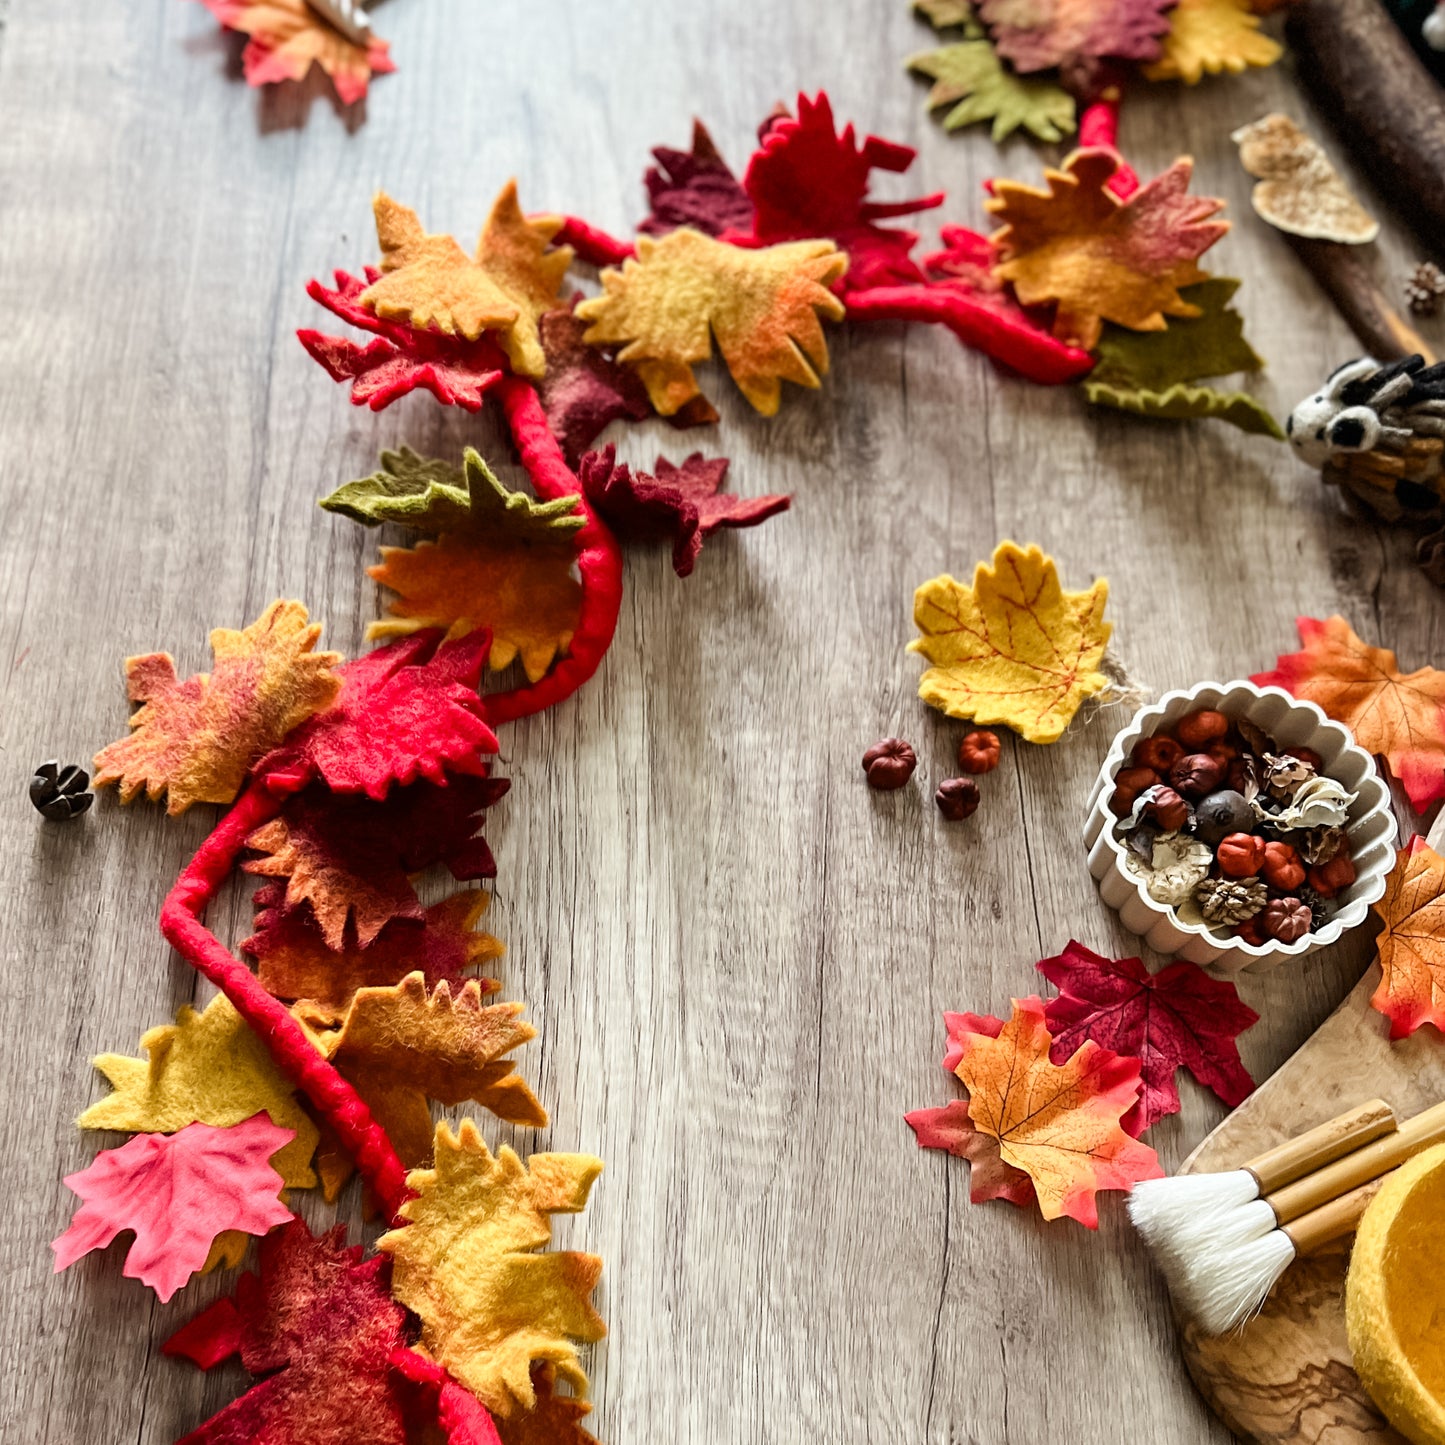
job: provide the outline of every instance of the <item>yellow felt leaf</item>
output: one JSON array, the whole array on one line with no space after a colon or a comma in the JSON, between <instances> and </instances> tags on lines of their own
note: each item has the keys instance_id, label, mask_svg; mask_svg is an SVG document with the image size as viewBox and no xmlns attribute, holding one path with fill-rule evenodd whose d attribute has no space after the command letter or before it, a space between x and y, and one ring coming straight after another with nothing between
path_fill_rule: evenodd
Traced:
<instances>
[{"instance_id":1,"label":"yellow felt leaf","mask_svg":"<svg viewBox=\"0 0 1445 1445\"><path fill-rule=\"evenodd\" d=\"M1204 74L1239 73L1250 67L1266 67L1278 60L1283 50L1272 38L1260 32L1260 22L1247 0L1180 0L1169 13L1170 29L1163 42L1159 59L1143 67L1148 80L1180 79L1190 85L1197 83Z\"/></svg>"},{"instance_id":2,"label":"yellow felt leaf","mask_svg":"<svg viewBox=\"0 0 1445 1445\"><path fill-rule=\"evenodd\" d=\"M991 564L979 563L970 587L945 574L922 585L915 594L914 619L923 636L908 644L932 663L920 680L919 695L925 702L955 717L1012 727L1030 742L1051 743L1059 737L1085 699L1108 688L1110 680L1098 669L1112 629L1102 618L1109 585L1102 577L1086 592L1064 593L1053 561L1036 546L1023 549L1008 540L997 547Z\"/></svg>"},{"instance_id":3,"label":"yellow felt leaf","mask_svg":"<svg viewBox=\"0 0 1445 1445\"><path fill-rule=\"evenodd\" d=\"M95 758L96 787L118 782L121 802L129 803L143 788L152 802L168 792L168 813L177 814L196 802L227 803L237 797L251 763L281 742L296 725L332 703L342 684L333 669L341 661L339 653L313 651L321 630L299 602L277 600L244 631L217 628L209 635L215 661L214 672L178 680L172 656L163 653L132 657L125 662L130 700L144 704L130 717L131 735L105 747Z\"/></svg>"},{"instance_id":4,"label":"yellow felt leaf","mask_svg":"<svg viewBox=\"0 0 1445 1445\"><path fill-rule=\"evenodd\" d=\"M493 1157L471 1120L463 1120L455 1137L444 1121L436 1128L434 1169L412 1171L407 1182L418 1194L399 1211L407 1224L380 1237L377 1248L393 1257L392 1294L421 1318L423 1344L432 1356L500 1418L535 1407L536 1398L530 1372L533 1361L548 1361L582 1393L588 1385L574 1343L600 1340L606 1328L589 1300L603 1265L598 1257L570 1251L540 1252L551 1239L550 1214L581 1211L603 1162L587 1155L537 1154L525 1164L506 1146Z\"/></svg>"},{"instance_id":5,"label":"yellow felt leaf","mask_svg":"<svg viewBox=\"0 0 1445 1445\"><path fill-rule=\"evenodd\" d=\"M452 236L425 232L416 213L382 193L375 198L374 209L384 274L363 292L359 301L382 317L475 340L485 332L494 331L515 372L532 377L542 377L547 367L537 327L541 315L557 306L561 285L574 254L569 247L548 248L562 223L558 217L528 219L520 208L515 181L509 181L496 199L481 236L475 259L469 257Z\"/></svg>"},{"instance_id":6,"label":"yellow felt leaf","mask_svg":"<svg viewBox=\"0 0 1445 1445\"><path fill-rule=\"evenodd\" d=\"M700 393L691 366L711 356L713 338L731 374L750 403L765 416L777 413L783 379L816 389L829 364L820 316L839 321L845 314L844 304L827 288L846 270L847 257L826 240L792 242L759 249L739 248L684 227L658 239L638 237L636 259L601 274L603 293L579 304L576 314L591 325L583 337L589 344L622 345L618 359L635 367L660 415L671 416Z\"/></svg>"},{"instance_id":7,"label":"yellow felt leaf","mask_svg":"<svg viewBox=\"0 0 1445 1445\"><path fill-rule=\"evenodd\" d=\"M177 1013L176 1024L153 1027L139 1040L148 1060L108 1053L93 1060L115 1091L86 1110L77 1121L81 1128L173 1133L196 1121L223 1128L236 1125L264 1109L276 1126L294 1130L296 1137L272 1161L288 1187L313 1187L318 1180L309 1165L320 1135L300 1105L289 1082L280 1074L261 1040L236 1012L224 995L218 995L201 1014L184 1005Z\"/></svg>"}]
</instances>

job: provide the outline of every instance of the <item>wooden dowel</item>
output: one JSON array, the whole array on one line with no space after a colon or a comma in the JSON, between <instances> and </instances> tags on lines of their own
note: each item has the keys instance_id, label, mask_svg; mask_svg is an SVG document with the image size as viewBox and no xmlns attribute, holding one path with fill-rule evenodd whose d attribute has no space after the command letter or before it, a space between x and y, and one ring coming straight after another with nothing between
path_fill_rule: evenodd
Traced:
<instances>
[{"instance_id":1,"label":"wooden dowel","mask_svg":"<svg viewBox=\"0 0 1445 1445\"><path fill-rule=\"evenodd\" d=\"M1293 1139L1289 1140L1249 1161L1243 1167L1256 1178L1261 1194L1269 1195L1313 1173L1394 1131L1397 1123L1392 1107L1381 1099L1366 1102Z\"/></svg>"},{"instance_id":2,"label":"wooden dowel","mask_svg":"<svg viewBox=\"0 0 1445 1445\"><path fill-rule=\"evenodd\" d=\"M1369 1182L1303 1216L1286 1227L1285 1232L1294 1244L1297 1258L1306 1258L1333 1242L1347 1236L1355 1231L1368 1205L1383 1187L1389 1175L1385 1175Z\"/></svg>"}]
</instances>

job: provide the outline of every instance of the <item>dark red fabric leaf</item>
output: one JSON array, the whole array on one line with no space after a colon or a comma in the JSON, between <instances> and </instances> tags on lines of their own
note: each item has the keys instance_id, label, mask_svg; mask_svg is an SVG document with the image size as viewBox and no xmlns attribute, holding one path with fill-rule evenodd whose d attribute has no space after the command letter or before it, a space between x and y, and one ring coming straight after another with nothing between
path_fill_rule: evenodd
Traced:
<instances>
[{"instance_id":1,"label":"dark red fabric leaf","mask_svg":"<svg viewBox=\"0 0 1445 1445\"><path fill-rule=\"evenodd\" d=\"M674 569L680 578L691 574L705 537L722 527L751 527L790 507L790 496L778 495L746 498L720 492L730 461L724 458L707 459L698 451L676 466L659 456L654 476L615 462L615 448L611 447L585 455L577 470L587 498L619 536L630 539L672 539Z\"/></svg>"},{"instance_id":2,"label":"dark red fabric leaf","mask_svg":"<svg viewBox=\"0 0 1445 1445\"><path fill-rule=\"evenodd\" d=\"M1058 1064L1068 1059L1087 1038L1119 1054L1140 1060L1142 1078L1139 1103L1122 1122L1126 1131L1136 1137L1158 1120L1179 1111L1180 1101L1174 1075L1182 1066L1230 1107L1239 1106L1255 1087L1238 1053L1237 1037L1258 1021L1258 1015L1240 1000L1233 983L1212 979L1193 963L1178 961L1152 976L1139 958L1111 960L1071 940L1061 955L1040 961L1038 970L1062 991L1046 1005L1046 1018L1054 1040L1050 1056Z\"/></svg>"},{"instance_id":3,"label":"dark red fabric leaf","mask_svg":"<svg viewBox=\"0 0 1445 1445\"><path fill-rule=\"evenodd\" d=\"M752 230L753 204L724 160L701 121L694 121L691 151L686 152L659 146L652 151L657 164L647 169L644 179L650 202L650 215L640 224L639 231L657 236L687 226L717 238L730 230Z\"/></svg>"},{"instance_id":4,"label":"dark red fabric leaf","mask_svg":"<svg viewBox=\"0 0 1445 1445\"><path fill-rule=\"evenodd\" d=\"M537 389L549 424L572 467L606 426L618 418L639 421L653 415L646 389L634 369L617 363L609 353L582 340L588 324L578 319L571 309L556 309L541 316L539 329L548 367Z\"/></svg>"},{"instance_id":5,"label":"dark red fabric leaf","mask_svg":"<svg viewBox=\"0 0 1445 1445\"><path fill-rule=\"evenodd\" d=\"M435 1362L411 1349L403 1349L393 1353L392 1363L400 1382L406 1410L416 1445L428 1445L439 1438L446 1445L504 1445L491 1415L482 1403ZM554 1445L566 1445L560 1440Z\"/></svg>"},{"instance_id":6,"label":"dark red fabric leaf","mask_svg":"<svg viewBox=\"0 0 1445 1445\"><path fill-rule=\"evenodd\" d=\"M269 1234L260 1246L260 1273L241 1276L233 1298L223 1299L178 1331L163 1346L164 1353L189 1359L207 1370L237 1350L250 1374L267 1376L185 1438L182 1445L406 1445L406 1426L390 1356L402 1347L405 1313L389 1296L388 1259L379 1255L363 1262L361 1247L346 1247L344 1226L315 1238L299 1219Z\"/></svg>"}]
</instances>

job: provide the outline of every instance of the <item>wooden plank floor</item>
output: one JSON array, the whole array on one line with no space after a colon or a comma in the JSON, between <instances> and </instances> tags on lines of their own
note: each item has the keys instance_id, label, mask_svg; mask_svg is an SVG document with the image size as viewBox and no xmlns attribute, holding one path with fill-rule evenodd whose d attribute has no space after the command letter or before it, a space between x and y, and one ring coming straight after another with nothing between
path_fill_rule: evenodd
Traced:
<instances>
[{"instance_id":1,"label":"wooden plank floor","mask_svg":"<svg viewBox=\"0 0 1445 1445\"><path fill-rule=\"evenodd\" d=\"M1079 396L1007 379L942 333L886 328L832 332L834 371L821 393L791 394L773 423L751 416L719 376L723 434L627 433L627 458L724 448L739 492L793 491L794 510L757 531L710 542L693 579L679 583L662 552L631 552L619 636L598 677L577 699L505 735L513 792L490 830L501 867L493 925L510 947L501 975L541 1029L522 1066L554 1118L539 1145L597 1151L608 1163L589 1211L560 1234L606 1256L599 1303L612 1332L593 1357L597 1432L607 1442L904 1441L1103 1445L1144 1419L1153 1445L1225 1440L1184 1377L1162 1288L1112 1200L1099 1234L968 1201L964 1165L916 1149L901 1113L946 1099L940 1009L998 1010L1038 985L1032 963L1073 936L1099 949L1136 951L1095 897L1078 840L1087 785L1123 712L1108 709L1053 748L1010 746L971 825L942 826L923 789L873 796L860 783L860 751L890 731L918 744L921 784L946 775L960 729L921 707L908 642L912 588L946 568L964 574L1005 535L1046 546L1075 587L1108 574L1117 653L1154 689L1257 671L1293 640L1292 617L1341 611L1412 666L1441 659L1445 606L1408 563L1408 541L1350 519L1284 448L1218 427L1173 428L1087 411ZM949 189L948 219L981 223L981 181L994 172L1037 178L1040 151L936 130L900 60L929 39L900 3L860 0L677 5L391 0L378 13L401 70L377 83L363 119L338 114L320 82L259 96L239 82L238 51L199 6L172 0L0 0L0 446L5 524L0 536L0 896L4 1239L0 1437L9 1445L164 1445L242 1388L237 1368L205 1376L157 1354L160 1341L224 1285L202 1280L165 1306L119 1273L118 1248L52 1278L50 1249L74 1202L60 1180L95 1154L71 1121L105 1087L89 1064L198 997L194 979L156 934L159 900L211 820L104 802L72 829L40 825L22 791L42 757L85 760L126 726L120 659L163 646L189 671L207 665L206 630L243 624L276 594L305 599L335 647L356 652L379 597L361 572L376 540L311 503L400 439L435 453L477 440L515 481L494 427L414 398L379 416L353 410L293 340L296 327L321 323L303 283L373 255L368 199L381 184L418 207L430 227L474 234L498 185L515 173L529 208L565 208L621 231L641 216L640 175L650 144L684 144L695 112L739 165L772 103L826 85L842 117L921 147L917 172L887 195ZM1228 197L1235 227L1210 260L1247 281L1237 300L1271 369L1259 392L1280 414L1357 346L1282 245L1253 218L1228 131L1275 106L1313 117L1284 69L1131 100L1122 143L1143 172L1192 151L1202 191ZM1242 985L1265 1019L1244 1043L1258 1077L1277 1066L1337 1001L1369 955L1359 937L1329 956ZM1184 1112L1153 1135L1172 1164L1220 1117L1217 1104L1186 1085ZM1419 252L1388 221L1376 263L1393 291ZM239 937L248 917L239 896L218 922Z\"/></svg>"}]
</instances>

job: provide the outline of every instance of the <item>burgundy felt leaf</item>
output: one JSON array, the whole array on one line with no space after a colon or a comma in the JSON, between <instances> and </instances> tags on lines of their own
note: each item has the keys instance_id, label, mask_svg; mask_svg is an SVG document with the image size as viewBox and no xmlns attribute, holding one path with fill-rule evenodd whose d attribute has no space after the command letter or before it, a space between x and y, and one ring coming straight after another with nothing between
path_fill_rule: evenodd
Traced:
<instances>
[{"instance_id":1,"label":"burgundy felt leaf","mask_svg":"<svg viewBox=\"0 0 1445 1445\"><path fill-rule=\"evenodd\" d=\"M485 395L503 376L496 344L486 338L476 341L382 320L358 303L361 295L382 273L368 266L364 280L342 271L335 272L336 286L330 290L314 279L307 284L308 295L343 320L375 335L365 346L346 338L329 336L309 328L298 330L298 340L336 381L352 381L351 402L379 411L398 398L422 387L444 405L455 405L474 412L481 409Z\"/></svg>"},{"instance_id":2,"label":"burgundy felt leaf","mask_svg":"<svg viewBox=\"0 0 1445 1445\"><path fill-rule=\"evenodd\" d=\"M917 155L913 148L868 135L860 145L851 124L837 133L828 96L822 92L814 99L799 95L797 118L782 116L768 123L742 183L756 210L752 231L746 236L731 234L724 239L764 245L797 239L828 238L849 254L849 268L837 287L843 293L879 286L920 282L922 274L910 253L918 238L914 232L876 225L879 220L912 214L941 205L944 193L891 204L867 200L871 171L904 172Z\"/></svg>"},{"instance_id":3,"label":"burgundy felt leaf","mask_svg":"<svg viewBox=\"0 0 1445 1445\"><path fill-rule=\"evenodd\" d=\"M1178 1112L1181 1104L1174 1076L1182 1066L1232 1108L1242 1103L1255 1087L1238 1053L1237 1037L1258 1021L1258 1015L1239 999L1234 983L1212 979L1193 963L1178 961L1152 976L1139 958L1108 959L1071 940L1061 955L1040 961L1038 970L1062 991L1046 1005L1046 1019L1055 1040L1050 1053L1056 1063L1065 1061L1088 1039L1118 1054L1141 1061L1140 1101L1123 1121L1124 1130L1136 1137L1159 1119Z\"/></svg>"},{"instance_id":4,"label":"burgundy felt leaf","mask_svg":"<svg viewBox=\"0 0 1445 1445\"><path fill-rule=\"evenodd\" d=\"M621 365L604 349L584 343L583 336L588 327L570 308L553 310L542 315L539 326L547 371L537 387L547 419L569 462L574 468L581 455L607 425L618 418L639 421L653 415L646 389L633 368Z\"/></svg>"},{"instance_id":5,"label":"burgundy felt leaf","mask_svg":"<svg viewBox=\"0 0 1445 1445\"><path fill-rule=\"evenodd\" d=\"M726 458L707 459L698 451L676 466L659 456L654 476L615 462L615 448L586 454L577 471L589 501L620 536L630 539L672 539L674 569L680 578L691 574L705 537L722 527L752 527L790 507L790 496L774 495L746 498L720 492L730 462Z\"/></svg>"},{"instance_id":6,"label":"burgundy felt leaf","mask_svg":"<svg viewBox=\"0 0 1445 1445\"><path fill-rule=\"evenodd\" d=\"M487 1408L471 1392L460 1385L435 1361L411 1348L393 1352L392 1365L403 1387L407 1416L412 1428L410 1438L423 1445L439 1440L440 1445L505 1445ZM535 1445L572 1445L569 1441L556 1437L538 1441Z\"/></svg>"},{"instance_id":7,"label":"burgundy felt leaf","mask_svg":"<svg viewBox=\"0 0 1445 1445\"><path fill-rule=\"evenodd\" d=\"M1061 67L1067 82L1091 74L1103 58L1146 62L1157 58L1170 23L1166 12L1176 0L981 0L978 13L990 31L997 53L1021 73Z\"/></svg>"},{"instance_id":8,"label":"burgundy felt leaf","mask_svg":"<svg viewBox=\"0 0 1445 1445\"><path fill-rule=\"evenodd\" d=\"M448 773L483 775L499 744L487 724L477 685L492 642L490 632L480 629L456 640L442 642L440 631L428 630L408 636L347 663L341 670L342 689L330 707L311 717L254 768L272 791L292 793L318 776L336 793L362 792L375 799L384 798L393 783L408 784L421 777L440 784Z\"/></svg>"},{"instance_id":9,"label":"burgundy felt leaf","mask_svg":"<svg viewBox=\"0 0 1445 1445\"><path fill-rule=\"evenodd\" d=\"M347 1248L342 1225L316 1238L299 1219L266 1237L260 1248L259 1273L242 1275L233 1297L223 1298L171 1337L162 1348L166 1354L187 1358L205 1371L237 1352L248 1373L266 1376L182 1441L178 1445L403 1445L407 1440L401 1391L390 1360L403 1346L405 1312L389 1295L389 1261L381 1255L363 1261L360 1246Z\"/></svg>"},{"instance_id":10,"label":"burgundy felt leaf","mask_svg":"<svg viewBox=\"0 0 1445 1445\"><path fill-rule=\"evenodd\" d=\"M646 234L661 235L685 225L716 238L731 230L752 230L753 204L724 160L701 121L694 121L691 151L686 152L659 146L652 151L657 164L647 169L644 178L651 210L638 229Z\"/></svg>"},{"instance_id":11,"label":"burgundy felt leaf","mask_svg":"<svg viewBox=\"0 0 1445 1445\"><path fill-rule=\"evenodd\" d=\"M268 1160L295 1137L294 1131L276 1126L265 1112L225 1129L193 1122L172 1135L138 1134L121 1147L101 1152L89 1168L65 1177L65 1184L84 1201L66 1232L52 1243L57 1273L90 1251L105 1248L121 1231L135 1232L123 1273L151 1287L164 1302L205 1264L215 1237L230 1229L258 1235L293 1217L279 1197L284 1180Z\"/></svg>"}]
</instances>

